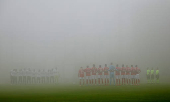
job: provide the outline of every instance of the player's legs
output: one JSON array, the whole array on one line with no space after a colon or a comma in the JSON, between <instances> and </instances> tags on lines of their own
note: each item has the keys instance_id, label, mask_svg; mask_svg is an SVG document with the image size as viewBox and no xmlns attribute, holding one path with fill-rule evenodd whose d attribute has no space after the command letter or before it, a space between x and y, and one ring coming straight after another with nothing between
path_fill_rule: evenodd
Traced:
<instances>
[{"instance_id":1,"label":"player's legs","mask_svg":"<svg viewBox=\"0 0 170 102\"><path fill-rule=\"evenodd\" d=\"M98 85L100 85L100 75L98 75Z\"/></svg>"}]
</instances>

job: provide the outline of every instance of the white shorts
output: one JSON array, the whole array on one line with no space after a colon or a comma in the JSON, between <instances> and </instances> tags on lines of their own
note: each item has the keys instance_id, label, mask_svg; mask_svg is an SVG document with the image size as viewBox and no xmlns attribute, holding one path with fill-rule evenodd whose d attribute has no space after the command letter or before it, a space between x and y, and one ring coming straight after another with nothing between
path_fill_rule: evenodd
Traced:
<instances>
[{"instance_id":1,"label":"white shorts","mask_svg":"<svg viewBox=\"0 0 170 102\"><path fill-rule=\"evenodd\" d=\"M121 75L121 78L126 78L126 75Z\"/></svg>"},{"instance_id":2,"label":"white shorts","mask_svg":"<svg viewBox=\"0 0 170 102\"><path fill-rule=\"evenodd\" d=\"M104 75L104 78L109 78L109 75Z\"/></svg>"},{"instance_id":3,"label":"white shorts","mask_svg":"<svg viewBox=\"0 0 170 102\"><path fill-rule=\"evenodd\" d=\"M126 79L130 79L131 77L131 75L125 75L126 77Z\"/></svg>"},{"instance_id":4,"label":"white shorts","mask_svg":"<svg viewBox=\"0 0 170 102\"><path fill-rule=\"evenodd\" d=\"M84 79L84 77L79 77L79 79Z\"/></svg>"},{"instance_id":5,"label":"white shorts","mask_svg":"<svg viewBox=\"0 0 170 102\"><path fill-rule=\"evenodd\" d=\"M97 79L97 76L96 75L92 75L91 79L92 78L93 79Z\"/></svg>"},{"instance_id":6,"label":"white shorts","mask_svg":"<svg viewBox=\"0 0 170 102\"><path fill-rule=\"evenodd\" d=\"M86 76L86 79L91 79L91 76Z\"/></svg>"},{"instance_id":7,"label":"white shorts","mask_svg":"<svg viewBox=\"0 0 170 102\"><path fill-rule=\"evenodd\" d=\"M98 75L98 78L102 78L102 75Z\"/></svg>"},{"instance_id":8,"label":"white shorts","mask_svg":"<svg viewBox=\"0 0 170 102\"><path fill-rule=\"evenodd\" d=\"M120 75L115 75L117 80L118 79L120 78Z\"/></svg>"},{"instance_id":9,"label":"white shorts","mask_svg":"<svg viewBox=\"0 0 170 102\"><path fill-rule=\"evenodd\" d=\"M132 76L130 77L135 79L136 75L130 75Z\"/></svg>"},{"instance_id":10,"label":"white shorts","mask_svg":"<svg viewBox=\"0 0 170 102\"><path fill-rule=\"evenodd\" d=\"M139 79L139 74L136 74L136 79Z\"/></svg>"}]
</instances>

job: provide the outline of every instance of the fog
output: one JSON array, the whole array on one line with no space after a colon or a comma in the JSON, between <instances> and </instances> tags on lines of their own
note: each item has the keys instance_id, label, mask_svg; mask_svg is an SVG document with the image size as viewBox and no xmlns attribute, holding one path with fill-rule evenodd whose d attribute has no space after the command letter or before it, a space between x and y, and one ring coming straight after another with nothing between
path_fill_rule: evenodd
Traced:
<instances>
[{"instance_id":1,"label":"fog","mask_svg":"<svg viewBox=\"0 0 170 102\"><path fill-rule=\"evenodd\" d=\"M169 14L170 6L170 0L0 0L0 83L6 84L10 82L10 70L15 69L29 68L34 69L51 69L57 67L60 73L60 82L66 82L70 80L78 81L78 71L81 66L85 69L88 64L91 68L93 63L97 66L107 64L109 65L112 61L114 65L118 64L121 65L138 65L142 72L140 73L141 82L146 83L146 69L147 67L156 69L158 67L160 71L160 82L168 82L166 80L170 77L169 73L170 51L170 12Z\"/></svg>"}]
</instances>

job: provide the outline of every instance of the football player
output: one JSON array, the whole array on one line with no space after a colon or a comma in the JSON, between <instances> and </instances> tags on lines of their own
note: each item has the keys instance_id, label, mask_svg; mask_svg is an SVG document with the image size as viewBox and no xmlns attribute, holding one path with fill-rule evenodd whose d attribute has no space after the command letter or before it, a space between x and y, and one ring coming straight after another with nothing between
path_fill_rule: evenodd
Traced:
<instances>
[{"instance_id":1,"label":"football player","mask_svg":"<svg viewBox=\"0 0 170 102\"><path fill-rule=\"evenodd\" d=\"M114 67L112 62L109 68L110 74L110 86L113 78L114 86L115 84L114 73L115 69L117 72L117 68L116 70L115 65Z\"/></svg>"},{"instance_id":2,"label":"football player","mask_svg":"<svg viewBox=\"0 0 170 102\"><path fill-rule=\"evenodd\" d=\"M135 85L135 75L136 71L134 67L133 66L132 64L131 67L131 75L132 85Z\"/></svg>"},{"instance_id":3,"label":"football player","mask_svg":"<svg viewBox=\"0 0 170 102\"><path fill-rule=\"evenodd\" d=\"M78 76L80 80L80 87L81 85L81 79L83 82L83 86L84 84L84 71L82 67L79 69Z\"/></svg>"},{"instance_id":4,"label":"football player","mask_svg":"<svg viewBox=\"0 0 170 102\"><path fill-rule=\"evenodd\" d=\"M91 75L91 67L90 69L88 65L86 69L85 68L86 76L86 85L88 85L88 80L91 85L91 77L90 79Z\"/></svg>"},{"instance_id":5,"label":"football player","mask_svg":"<svg viewBox=\"0 0 170 102\"><path fill-rule=\"evenodd\" d=\"M159 83L159 69L157 67L156 72L156 83Z\"/></svg>"},{"instance_id":6,"label":"football player","mask_svg":"<svg viewBox=\"0 0 170 102\"><path fill-rule=\"evenodd\" d=\"M96 81L97 77L96 79L97 67L96 69L95 65L94 63L92 69L91 67L92 75L92 80L91 78L92 82L93 85L93 80L95 80L95 84L96 86Z\"/></svg>"},{"instance_id":7,"label":"football player","mask_svg":"<svg viewBox=\"0 0 170 102\"><path fill-rule=\"evenodd\" d=\"M102 80L102 84L103 84L103 80L102 76L103 68L102 69L100 64L98 70L98 83L100 86L100 80Z\"/></svg>"},{"instance_id":8,"label":"football player","mask_svg":"<svg viewBox=\"0 0 170 102\"><path fill-rule=\"evenodd\" d=\"M117 71L116 72L116 77L115 75L116 79L116 85L120 85L120 73L121 69L122 68L118 67L118 63L116 66Z\"/></svg>"},{"instance_id":9,"label":"football player","mask_svg":"<svg viewBox=\"0 0 170 102\"><path fill-rule=\"evenodd\" d=\"M141 71L137 66L136 64L136 85L139 85L140 81L139 74Z\"/></svg>"},{"instance_id":10,"label":"football player","mask_svg":"<svg viewBox=\"0 0 170 102\"><path fill-rule=\"evenodd\" d=\"M148 67L147 70L147 83L150 83L150 71Z\"/></svg>"},{"instance_id":11,"label":"football player","mask_svg":"<svg viewBox=\"0 0 170 102\"><path fill-rule=\"evenodd\" d=\"M154 83L154 69L152 67L151 72L151 83Z\"/></svg>"},{"instance_id":12,"label":"football player","mask_svg":"<svg viewBox=\"0 0 170 102\"><path fill-rule=\"evenodd\" d=\"M108 85L109 83L109 72L108 74L109 67L108 69L107 64L105 64L104 71L105 83L105 85Z\"/></svg>"},{"instance_id":13,"label":"football player","mask_svg":"<svg viewBox=\"0 0 170 102\"><path fill-rule=\"evenodd\" d=\"M128 85L130 82L130 74L131 70L128 66L127 64L126 67L126 80Z\"/></svg>"},{"instance_id":14,"label":"football player","mask_svg":"<svg viewBox=\"0 0 170 102\"><path fill-rule=\"evenodd\" d=\"M122 84L123 85L125 85L125 80L126 76L125 78L126 67L125 69L124 64L122 64L121 72Z\"/></svg>"}]
</instances>

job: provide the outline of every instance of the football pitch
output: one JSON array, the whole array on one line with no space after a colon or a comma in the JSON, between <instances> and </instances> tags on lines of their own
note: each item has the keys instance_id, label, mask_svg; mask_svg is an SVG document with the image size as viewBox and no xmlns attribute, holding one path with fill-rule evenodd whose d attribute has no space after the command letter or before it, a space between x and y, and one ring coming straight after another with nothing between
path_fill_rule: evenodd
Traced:
<instances>
[{"instance_id":1,"label":"football pitch","mask_svg":"<svg viewBox=\"0 0 170 102\"><path fill-rule=\"evenodd\" d=\"M93 101L101 102L120 101L166 101L170 101L170 85L162 84L157 85L153 85L141 84L143 85L136 86L128 85L130 86L124 85L126 86L88 86L68 85L40 85L42 86L34 85L36 86L31 85L27 86L13 85L1 85L0 88L0 102L60 102L73 101L80 102L84 101L90 102L88 101L95 102Z\"/></svg>"}]
</instances>

